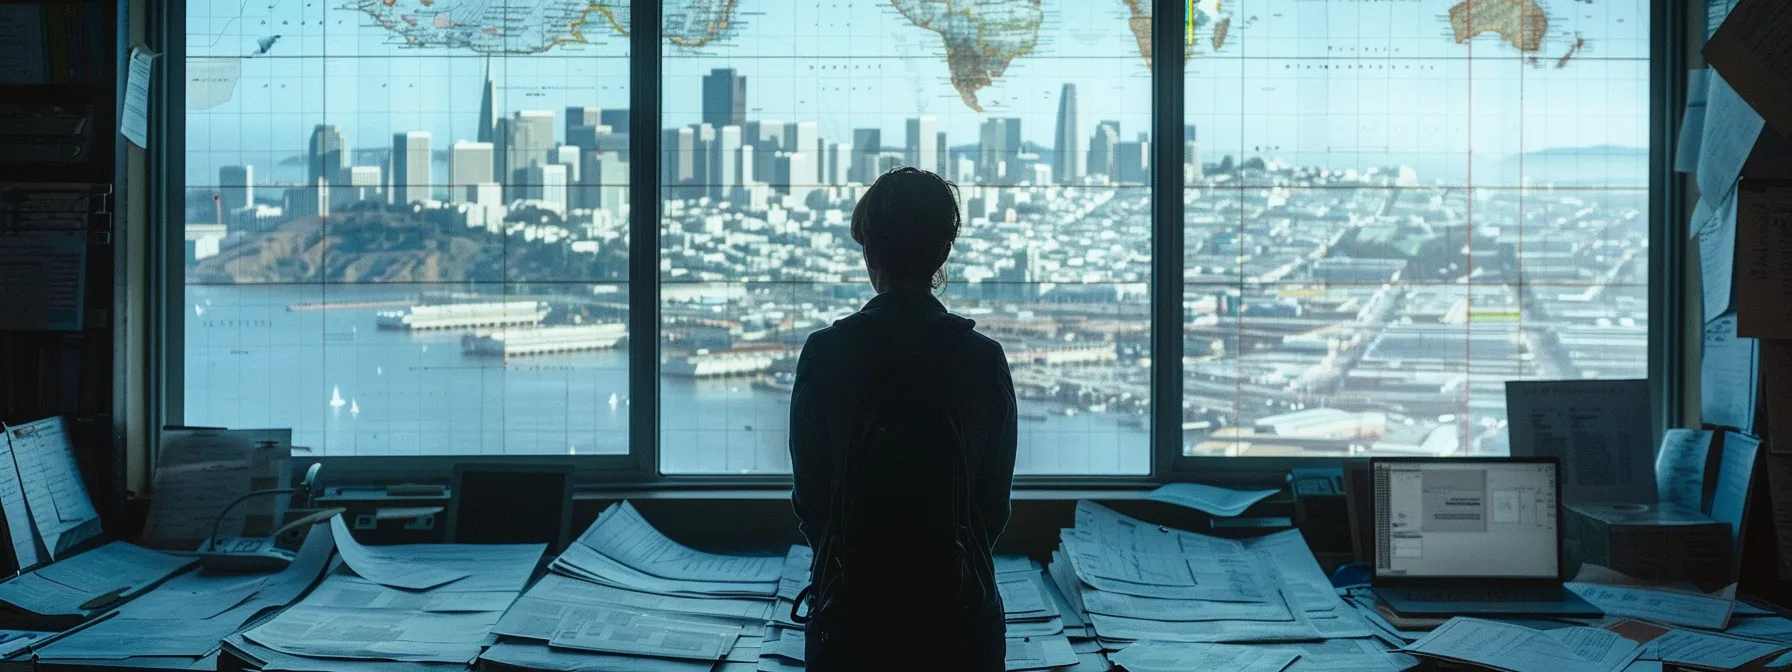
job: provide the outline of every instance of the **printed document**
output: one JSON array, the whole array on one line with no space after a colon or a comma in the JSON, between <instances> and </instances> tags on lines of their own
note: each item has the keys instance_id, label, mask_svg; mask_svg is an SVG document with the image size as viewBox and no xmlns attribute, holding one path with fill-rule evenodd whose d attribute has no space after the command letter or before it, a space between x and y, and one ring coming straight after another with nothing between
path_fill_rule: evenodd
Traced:
<instances>
[{"instance_id":1,"label":"printed document","mask_svg":"<svg viewBox=\"0 0 1792 672\"><path fill-rule=\"evenodd\" d=\"M1639 656L1640 644L1611 631L1588 627L1567 627L1550 630L1537 630L1521 626L1480 619L1457 617L1446 622L1425 637L1401 650L1405 652L1513 672L1619 672Z\"/></svg>"},{"instance_id":2,"label":"printed document","mask_svg":"<svg viewBox=\"0 0 1792 672\"><path fill-rule=\"evenodd\" d=\"M1507 381L1506 394L1512 455L1516 457L1556 457L1559 461L1564 503L1654 503L1654 442L1652 434L1650 396L1647 380L1567 380L1563 381Z\"/></svg>"},{"instance_id":3,"label":"printed document","mask_svg":"<svg viewBox=\"0 0 1792 672\"><path fill-rule=\"evenodd\" d=\"M631 504L625 501L610 508L579 538L579 543L634 569L665 578L685 580L743 582L774 582L780 580L783 558L772 556L737 556L706 553L683 546L666 537L645 520Z\"/></svg>"},{"instance_id":4,"label":"printed document","mask_svg":"<svg viewBox=\"0 0 1792 672\"><path fill-rule=\"evenodd\" d=\"M1216 644L1178 643L1143 641L1128 646L1108 656L1113 663L1124 666L1129 672L1183 672L1189 670L1229 670L1235 672L1282 672L1300 656L1293 652L1266 648Z\"/></svg>"},{"instance_id":5,"label":"printed document","mask_svg":"<svg viewBox=\"0 0 1792 672\"><path fill-rule=\"evenodd\" d=\"M343 560L357 575L382 585L413 590L422 590L437 587L469 576L468 572L418 564L405 557L384 549L378 550L364 546L354 539L342 517L338 515L331 519L331 529L337 549Z\"/></svg>"},{"instance_id":6,"label":"printed document","mask_svg":"<svg viewBox=\"0 0 1792 672\"><path fill-rule=\"evenodd\" d=\"M1665 624L1721 630L1729 623L1736 603L1728 597L1634 587L1578 582L1569 582L1566 587L1610 616L1626 616Z\"/></svg>"},{"instance_id":7,"label":"printed document","mask_svg":"<svg viewBox=\"0 0 1792 672\"><path fill-rule=\"evenodd\" d=\"M1278 489L1251 490L1237 490L1196 483L1171 483L1154 490L1148 497L1152 500L1199 510L1216 516L1235 517L1252 505L1278 492Z\"/></svg>"},{"instance_id":8,"label":"printed document","mask_svg":"<svg viewBox=\"0 0 1792 672\"><path fill-rule=\"evenodd\" d=\"M98 517L81 477L63 419L55 417L8 428L14 458L30 515L52 561L59 559L70 548L98 533Z\"/></svg>"}]
</instances>

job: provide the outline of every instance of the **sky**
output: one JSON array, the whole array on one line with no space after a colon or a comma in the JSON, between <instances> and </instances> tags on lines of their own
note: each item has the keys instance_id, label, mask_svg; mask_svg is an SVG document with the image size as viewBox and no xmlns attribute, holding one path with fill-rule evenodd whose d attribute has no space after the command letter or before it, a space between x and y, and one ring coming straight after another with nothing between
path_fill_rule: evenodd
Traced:
<instances>
[{"instance_id":1,"label":"sky","mask_svg":"<svg viewBox=\"0 0 1792 672\"><path fill-rule=\"evenodd\" d=\"M1453 0L1257 0L1231 4L1228 40L1216 53L1212 48L1213 20L1203 15L1186 81L1187 122L1197 125L1204 157L1271 155L1295 164L1366 168L1390 164L1470 166L1543 149L1604 146L1645 147L1649 128L1646 0L1543 0L1552 24L1534 63L1491 32L1458 45L1445 18ZM192 0L189 5L188 183L215 183L218 166L250 163L263 175L303 151L315 123L338 123L354 147L387 146L394 131L429 130L434 150L473 136L481 86L490 65L502 111L628 104L627 41L603 26L583 28L588 44L559 45L539 54L490 56L466 48L406 47L368 14L340 2L280 0L257 8L242 0ZM940 35L903 19L890 3L873 0L742 0L730 30L719 41L697 48L665 47L663 108L667 127L698 121L700 77L714 67L732 67L747 78L749 118L817 121L824 139L849 142L853 128L880 127L886 147L902 145L905 119L923 114L937 117L953 146L975 142L977 124L991 115L1020 117L1025 140L1050 146L1061 86L1076 84L1082 136L1102 120L1119 120L1126 139L1149 128L1151 84L1120 0L1046 0L1036 43L976 96L986 112L973 111L951 87ZM1564 68L1555 64L1579 39L1585 40ZM550 9L571 0L517 0ZM476 0L434 0L440 8ZM262 55L259 41L280 36Z\"/></svg>"}]
</instances>

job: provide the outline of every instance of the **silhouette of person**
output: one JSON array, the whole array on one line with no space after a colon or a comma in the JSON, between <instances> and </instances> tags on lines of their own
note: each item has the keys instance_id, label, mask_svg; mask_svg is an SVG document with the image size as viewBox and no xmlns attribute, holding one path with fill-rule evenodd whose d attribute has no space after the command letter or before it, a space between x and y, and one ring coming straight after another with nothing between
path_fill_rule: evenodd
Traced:
<instances>
[{"instance_id":1,"label":"silhouette of person","mask_svg":"<svg viewBox=\"0 0 1792 672\"><path fill-rule=\"evenodd\" d=\"M1001 345L973 330L974 321L949 313L932 293L944 285L943 266L961 226L955 186L932 172L904 167L885 173L868 189L853 211L851 227L876 294L860 311L810 335L800 357L792 396L790 442L794 481L793 504L802 531L815 552L810 587L798 598L793 617L806 609L806 666L816 672L879 670L1003 670L1005 654L1003 609L994 578L992 547L1009 519L1017 434L1013 384Z\"/></svg>"}]
</instances>

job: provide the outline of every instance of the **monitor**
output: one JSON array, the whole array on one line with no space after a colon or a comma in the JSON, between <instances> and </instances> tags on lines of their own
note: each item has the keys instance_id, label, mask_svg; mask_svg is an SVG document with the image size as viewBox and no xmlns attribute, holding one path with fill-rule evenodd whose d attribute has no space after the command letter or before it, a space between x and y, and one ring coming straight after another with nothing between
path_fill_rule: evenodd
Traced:
<instances>
[{"instance_id":1,"label":"monitor","mask_svg":"<svg viewBox=\"0 0 1792 672\"><path fill-rule=\"evenodd\" d=\"M569 465L518 464L475 464L457 463L455 467L447 523L446 540L451 543L547 543L551 554L566 548L570 536L573 468Z\"/></svg>"},{"instance_id":2,"label":"monitor","mask_svg":"<svg viewBox=\"0 0 1792 672\"><path fill-rule=\"evenodd\" d=\"M1551 459L1508 458L1474 459L1373 459L1374 570L1376 578L1497 578L1554 579L1559 577L1560 537L1558 522L1557 464Z\"/></svg>"}]
</instances>

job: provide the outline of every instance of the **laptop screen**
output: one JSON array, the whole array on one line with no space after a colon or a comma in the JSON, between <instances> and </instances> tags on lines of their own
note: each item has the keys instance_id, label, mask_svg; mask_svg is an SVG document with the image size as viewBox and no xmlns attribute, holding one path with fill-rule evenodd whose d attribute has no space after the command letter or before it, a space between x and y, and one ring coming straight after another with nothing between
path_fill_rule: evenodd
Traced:
<instances>
[{"instance_id":1,"label":"laptop screen","mask_svg":"<svg viewBox=\"0 0 1792 672\"><path fill-rule=\"evenodd\" d=\"M1556 465L1551 462L1501 462L1441 460L1381 461L1373 461L1373 495L1376 577L1464 577L1554 578L1558 576L1557 486Z\"/></svg>"}]
</instances>

